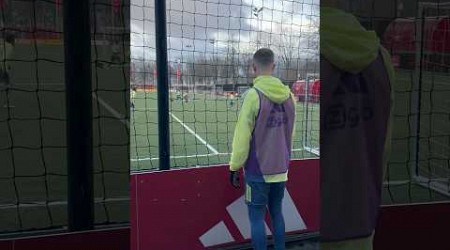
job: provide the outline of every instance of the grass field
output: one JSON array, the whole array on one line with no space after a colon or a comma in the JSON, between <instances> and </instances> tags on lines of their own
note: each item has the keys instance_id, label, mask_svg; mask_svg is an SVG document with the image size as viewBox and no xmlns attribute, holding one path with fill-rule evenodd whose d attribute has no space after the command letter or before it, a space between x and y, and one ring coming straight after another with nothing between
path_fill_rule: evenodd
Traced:
<instances>
[{"instance_id":1,"label":"grass field","mask_svg":"<svg viewBox=\"0 0 450 250\"><path fill-rule=\"evenodd\" d=\"M230 100L225 97L219 97L203 94L194 94L194 100L186 103L179 100L173 100L170 105L170 118L171 152L172 158L171 167L184 167L204 165L211 165L228 163L230 155L234 127L237 120L239 109L237 105L242 100L237 100L234 106L230 107ZM131 167L133 171L145 170L159 168L158 151L157 94L141 92L135 96L135 110L131 117ZM308 147L319 149L319 119L320 113L319 104L297 103L297 120L293 156L298 159L318 157L312 149L308 151ZM309 117L305 123L306 109ZM306 142L306 148L302 144Z\"/></svg>"},{"instance_id":2,"label":"grass field","mask_svg":"<svg viewBox=\"0 0 450 250\"><path fill-rule=\"evenodd\" d=\"M39 54L55 61L55 63L41 63L34 60L37 52L36 48L18 45L16 56L11 76L12 88L7 90L0 82L0 233L11 232L19 232L38 229L57 228L67 225L67 189L68 185L67 166L67 137L66 97L64 81L64 65L56 61L63 61L59 52L63 47L59 45L58 50L53 46L39 47ZM102 68L93 68L93 75L97 77L93 82L93 90L98 98L93 100L93 137L95 217L96 224L129 222L129 134L127 128L120 119L115 118L98 100L102 100L118 113L125 116L128 109L127 97L130 95L124 89L129 84L123 73L123 69L118 67Z\"/></svg>"},{"instance_id":3,"label":"grass field","mask_svg":"<svg viewBox=\"0 0 450 250\"><path fill-rule=\"evenodd\" d=\"M439 181L447 184L450 176L450 104L444 95L450 93L449 77L445 75L433 74L424 74L422 89L421 114L420 152L418 170L419 176L428 177L426 181L415 178L414 160L416 137L415 123L417 119L418 109L411 105L411 96L417 93L417 89L413 89L413 71L398 71L396 75L394 122L392 141L392 149L386 174L386 180L383 192L383 204L389 204L410 203L449 200L449 197L433 190L434 183ZM195 166L204 166L228 163L234 129L239 110L236 106L229 108L229 101L224 97L209 96L202 94L196 94L193 101L186 103L179 101L172 101L170 105L171 165L176 168ZM131 116L131 171L138 171L158 168L158 149L157 94L140 92L135 99L136 110ZM312 148L319 148L319 125L320 113L319 104L307 104L298 102L297 107L297 117L294 158L300 159L318 156L305 149L303 141ZM305 123L306 110L308 115L308 119Z\"/></svg>"}]
</instances>

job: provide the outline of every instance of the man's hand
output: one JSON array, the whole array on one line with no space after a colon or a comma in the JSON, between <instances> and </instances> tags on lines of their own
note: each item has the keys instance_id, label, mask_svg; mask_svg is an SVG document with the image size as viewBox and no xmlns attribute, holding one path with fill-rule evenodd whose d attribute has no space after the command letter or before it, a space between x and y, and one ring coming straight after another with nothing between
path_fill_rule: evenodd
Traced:
<instances>
[{"instance_id":1,"label":"man's hand","mask_svg":"<svg viewBox=\"0 0 450 250\"><path fill-rule=\"evenodd\" d=\"M235 188L240 188L240 183L239 172L237 171L230 171L230 177L229 175L231 185Z\"/></svg>"}]
</instances>

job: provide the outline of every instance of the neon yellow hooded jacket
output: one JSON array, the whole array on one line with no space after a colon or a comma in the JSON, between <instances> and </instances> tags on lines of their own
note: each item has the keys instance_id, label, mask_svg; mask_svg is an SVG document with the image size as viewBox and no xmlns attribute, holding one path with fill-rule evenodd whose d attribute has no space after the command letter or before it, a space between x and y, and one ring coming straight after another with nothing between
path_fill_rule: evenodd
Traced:
<instances>
[{"instance_id":1,"label":"neon yellow hooded jacket","mask_svg":"<svg viewBox=\"0 0 450 250\"><path fill-rule=\"evenodd\" d=\"M247 92L242 105L236 125L234 134L230 164L230 171L238 171L246 163L250 148L250 143L252 138L252 134L259 109L259 99L258 94L254 88L257 89L273 102L278 103L282 103L293 96L288 86L284 85L278 78L265 75L255 78L254 83L254 87ZM287 173L282 174L272 175L265 175L264 178L266 182L278 182L287 181ZM294 123L294 127L293 131L295 131L295 121ZM294 105L296 100L292 99L294 103Z\"/></svg>"}]
</instances>

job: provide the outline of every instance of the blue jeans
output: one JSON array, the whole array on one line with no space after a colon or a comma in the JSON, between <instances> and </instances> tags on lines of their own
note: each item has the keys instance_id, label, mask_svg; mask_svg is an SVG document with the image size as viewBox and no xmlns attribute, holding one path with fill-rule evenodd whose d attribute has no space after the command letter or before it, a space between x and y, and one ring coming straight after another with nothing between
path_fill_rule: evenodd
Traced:
<instances>
[{"instance_id":1,"label":"blue jeans","mask_svg":"<svg viewBox=\"0 0 450 250\"><path fill-rule=\"evenodd\" d=\"M276 250L285 250L285 224L282 212L282 201L284 196L285 182L275 183L253 182L246 182L246 202L247 204L251 227L252 245L255 250L267 250L267 242L265 226L264 222L266 213L266 207L268 208L272 224L272 228L275 245Z\"/></svg>"}]
</instances>

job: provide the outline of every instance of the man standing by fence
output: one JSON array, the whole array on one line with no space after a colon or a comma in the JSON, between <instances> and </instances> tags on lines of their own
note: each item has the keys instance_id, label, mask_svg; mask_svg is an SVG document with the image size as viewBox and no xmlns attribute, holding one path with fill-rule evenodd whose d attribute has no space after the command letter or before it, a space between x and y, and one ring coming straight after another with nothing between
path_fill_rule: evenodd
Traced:
<instances>
[{"instance_id":1,"label":"man standing by fence","mask_svg":"<svg viewBox=\"0 0 450 250\"><path fill-rule=\"evenodd\" d=\"M282 205L290 160L292 139L295 122L295 102L288 86L284 85L280 80L272 75L275 67L274 60L274 54L270 49L264 48L258 50L253 57L253 68L256 76L253 88L249 90L244 99L235 130L230 165L230 179L232 186L239 188L239 178L238 170L242 167L244 168L246 188L245 195L251 227L252 243L255 250L267 249L267 244L264 220L267 206L268 207L274 232L275 248L279 250L285 250L285 225L282 210Z\"/></svg>"}]
</instances>

